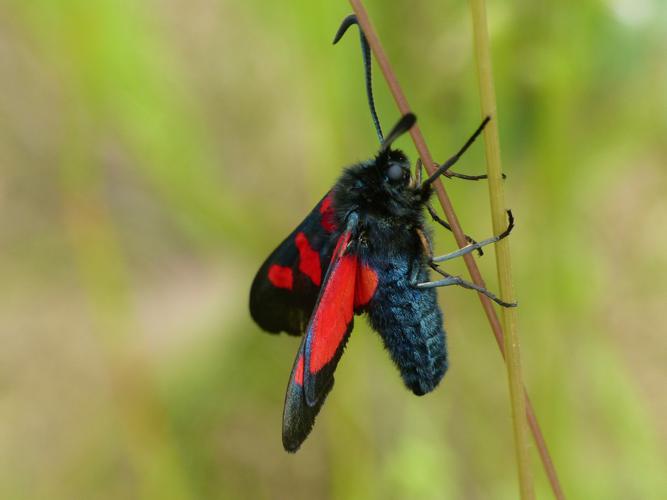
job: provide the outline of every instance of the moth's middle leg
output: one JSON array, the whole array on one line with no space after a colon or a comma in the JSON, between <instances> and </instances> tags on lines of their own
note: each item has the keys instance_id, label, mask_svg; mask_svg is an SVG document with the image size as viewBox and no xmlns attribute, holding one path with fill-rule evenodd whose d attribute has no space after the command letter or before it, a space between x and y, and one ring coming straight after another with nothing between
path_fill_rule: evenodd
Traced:
<instances>
[{"instance_id":1,"label":"moth's middle leg","mask_svg":"<svg viewBox=\"0 0 667 500\"><path fill-rule=\"evenodd\" d=\"M420 256L413 260L410 270L409 277L409 283L413 286L417 286L419 281L419 274L424 262L428 263L432 262L433 256L432 248L428 238L422 229L418 228L416 230L423 252Z\"/></svg>"},{"instance_id":2,"label":"moth's middle leg","mask_svg":"<svg viewBox=\"0 0 667 500\"><path fill-rule=\"evenodd\" d=\"M505 238L510 234L514 226L514 218L511 210L507 210L508 220L508 227L500 234L482 241L478 243L470 244L453 252L440 256L432 258L432 262L443 262L458 257L462 256Z\"/></svg>"}]
</instances>

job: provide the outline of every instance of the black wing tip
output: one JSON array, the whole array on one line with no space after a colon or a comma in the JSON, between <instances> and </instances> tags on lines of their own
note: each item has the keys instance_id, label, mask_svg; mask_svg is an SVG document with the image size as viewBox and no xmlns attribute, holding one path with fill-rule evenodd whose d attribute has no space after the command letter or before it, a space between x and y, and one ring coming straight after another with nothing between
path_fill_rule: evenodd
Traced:
<instances>
[{"instance_id":1,"label":"black wing tip","mask_svg":"<svg viewBox=\"0 0 667 500\"><path fill-rule=\"evenodd\" d=\"M283 447L285 451L291 454L294 454L299 450L302 443L301 441L296 441L286 440L284 436L283 439Z\"/></svg>"},{"instance_id":2,"label":"black wing tip","mask_svg":"<svg viewBox=\"0 0 667 500\"><path fill-rule=\"evenodd\" d=\"M295 418L290 418L284 414L283 421L282 440L283 446L286 452L294 454L298 451L303 443L312 431L314 424L314 414L309 418L305 415L300 415Z\"/></svg>"},{"instance_id":3,"label":"black wing tip","mask_svg":"<svg viewBox=\"0 0 667 500\"><path fill-rule=\"evenodd\" d=\"M285 451L291 454L295 454L300 448L305 438L303 439L293 438L283 435L283 440L282 438L283 446Z\"/></svg>"}]
</instances>

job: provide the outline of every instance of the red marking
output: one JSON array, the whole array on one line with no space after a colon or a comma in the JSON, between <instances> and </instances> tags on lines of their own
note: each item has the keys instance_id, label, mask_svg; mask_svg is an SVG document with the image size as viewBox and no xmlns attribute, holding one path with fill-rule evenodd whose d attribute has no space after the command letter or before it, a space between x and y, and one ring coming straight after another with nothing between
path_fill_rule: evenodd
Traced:
<instances>
[{"instance_id":1,"label":"red marking","mask_svg":"<svg viewBox=\"0 0 667 500\"><path fill-rule=\"evenodd\" d=\"M303 386L304 364L304 360L303 355L300 355L297 362L296 371L294 375L294 380L297 385L302 386Z\"/></svg>"},{"instance_id":2,"label":"red marking","mask_svg":"<svg viewBox=\"0 0 667 500\"><path fill-rule=\"evenodd\" d=\"M328 194L323 200L320 206L319 210L322 216L321 223L322 227L328 232L333 232L336 228L333 206L332 205L332 194Z\"/></svg>"},{"instance_id":3,"label":"red marking","mask_svg":"<svg viewBox=\"0 0 667 500\"><path fill-rule=\"evenodd\" d=\"M295 236L295 242L299 252L300 257L299 264L299 270L311 279L312 282L318 287L321 283L321 266L319 254L311 247L306 236L302 231Z\"/></svg>"},{"instance_id":4,"label":"red marking","mask_svg":"<svg viewBox=\"0 0 667 500\"><path fill-rule=\"evenodd\" d=\"M291 267L280 266L275 264L271 265L268 271L268 279L275 287L290 290L292 290L293 284L293 273Z\"/></svg>"},{"instance_id":5,"label":"red marking","mask_svg":"<svg viewBox=\"0 0 667 500\"><path fill-rule=\"evenodd\" d=\"M315 374L333 358L347 331L348 326L352 320L357 270L357 257L352 255L344 255L334 262L335 267L331 272L324 289L311 323L312 335L310 344L309 371ZM340 238L334 258L344 252L350 237L349 232Z\"/></svg>"},{"instance_id":6,"label":"red marking","mask_svg":"<svg viewBox=\"0 0 667 500\"><path fill-rule=\"evenodd\" d=\"M376 271L365 264L361 264L357 270L357 277L354 302L355 308L366 306L373 297L378 285L378 276Z\"/></svg>"}]
</instances>

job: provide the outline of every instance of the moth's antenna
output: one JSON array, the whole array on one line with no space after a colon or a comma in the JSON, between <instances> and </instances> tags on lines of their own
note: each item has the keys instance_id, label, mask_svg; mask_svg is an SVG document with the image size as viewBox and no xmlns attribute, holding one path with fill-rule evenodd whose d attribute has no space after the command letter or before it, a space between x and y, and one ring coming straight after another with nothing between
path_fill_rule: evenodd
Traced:
<instances>
[{"instance_id":1,"label":"moth's antenna","mask_svg":"<svg viewBox=\"0 0 667 500\"><path fill-rule=\"evenodd\" d=\"M441 165L438 168L433 174L422 183L421 188L424 189L430 185L438 177L446 172L450 167L456 163L459 159L467 150L482 132L490 120L490 116L486 116L481 124L458 152Z\"/></svg>"},{"instance_id":2,"label":"moth's antenna","mask_svg":"<svg viewBox=\"0 0 667 500\"><path fill-rule=\"evenodd\" d=\"M351 25L356 24L359 28L360 38L365 74L365 78L367 97L369 106L376 132L381 143L383 142L383 134L375 107L372 86L371 59L371 50L365 35L355 15L351 14L343 20L335 36L332 44L336 44L342 37Z\"/></svg>"},{"instance_id":3,"label":"moth's antenna","mask_svg":"<svg viewBox=\"0 0 667 500\"><path fill-rule=\"evenodd\" d=\"M408 131L409 131L416 122L416 116L412 113L407 113L401 117L394 127L389 133L382 143L380 150L380 152L387 151L393 142L399 137Z\"/></svg>"}]
</instances>

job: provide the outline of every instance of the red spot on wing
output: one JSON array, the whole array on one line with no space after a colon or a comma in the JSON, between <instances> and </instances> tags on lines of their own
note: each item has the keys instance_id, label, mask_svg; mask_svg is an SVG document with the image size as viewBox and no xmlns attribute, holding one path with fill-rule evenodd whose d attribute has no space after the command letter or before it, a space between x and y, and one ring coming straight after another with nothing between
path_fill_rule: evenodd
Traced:
<instances>
[{"instance_id":1,"label":"red spot on wing","mask_svg":"<svg viewBox=\"0 0 667 500\"><path fill-rule=\"evenodd\" d=\"M316 373L332 359L344 338L353 316L353 311L357 270L357 258L353 255L344 255L335 263L335 267L330 274L311 323L312 333L310 344L309 369L310 373ZM340 238L337 248L343 250L349 241L351 235L347 234Z\"/></svg>"},{"instance_id":2,"label":"red spot on wing","mask_svg":"<svg viewBox=\"0 0 667 500\"><path fill-rule=\"evenodd\" d=\"M281 266L274 264L269 267L268 274L268 279L275 287L290 290L292 290L293 284L293 273L290 267Z\"/></svg>"},{"instance_id":3,"label":"red spot on wing","mask_svg":"<svg viewBox=\"0 0 667 500\"><path fill-rule=\"evenodd\" d=\"M361 264L357 270L357 277L354 302L355 309L366 306L370 301L374 295L378 284L378 275L375 270L365 264Z\"/></svg>"},{"instance_id":4,"label":"red spot on wing","mask_svg":"<svg viewBox=\"0 0 667 500\"><path fill-rule=\"evenodd\" d=\"M318 286L321 284L321 266L320 257L317 251L313 250L309 243L307 238L302 231L295 236L295 242L299 252L299 270L311 279L314 284Z\"/></svg>"},{"instance_id":5,"label":"red spot on wing","mask_svg":"<svg viewBox=\"0 0 667 500\"><path fill-rule=\"evenodd\" d=\"M319 210L322 216L321 223L322 227L328 232L333 232L336 228L333 206L332 205L332 194L328 194L323 200L320 206Z\"/></svg>"},{"instance_id":6,"label":"red spot on wing","mask_svg":"<svg viewBox=\"0 0 667 500\"><path fill-rule=\"evenodd\" d=\"M301 354L298 359L296 369L294 376L294 380L297 385L303 386L304 364L304 359L303 354Z\"/></svg>"}]
</instances>

